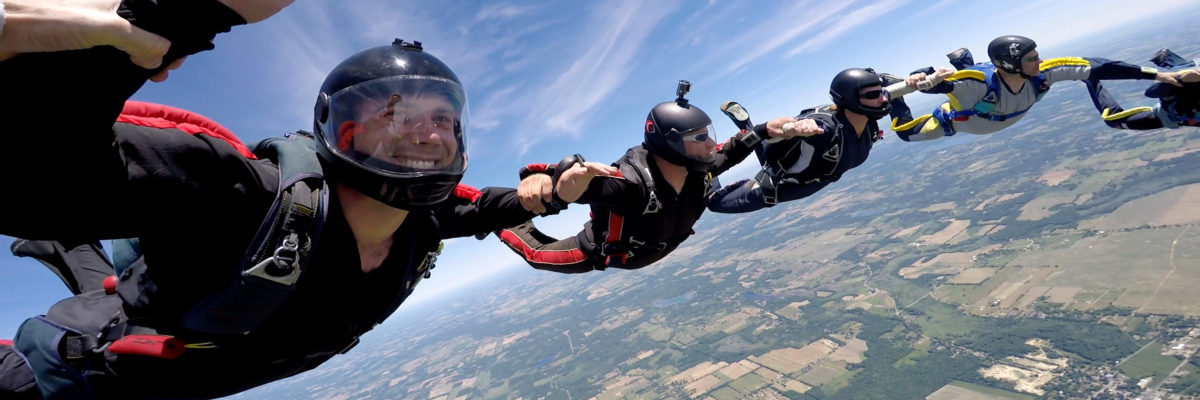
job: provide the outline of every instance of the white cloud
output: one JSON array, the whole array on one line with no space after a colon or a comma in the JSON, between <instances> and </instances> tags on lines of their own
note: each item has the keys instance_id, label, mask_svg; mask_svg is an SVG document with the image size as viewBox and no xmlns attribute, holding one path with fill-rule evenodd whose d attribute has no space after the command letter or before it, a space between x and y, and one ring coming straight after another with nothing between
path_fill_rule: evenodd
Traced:
<instances>
[{"instance_id":1,"label":"white cloud","mask_svg":"<svg viewBox=\"0 0 1200 400\"><path fill-rule=\"evenodd\" d=\"M899 1L888 1L876 2L856 10L844 16L839 16L824 24L828 29L823 29L815 36L789 51L785 57L789 58L802 53L809 52L829 45L853 30L873 21L890 12L906 2L905 0ZM881 29L870 29L872 35L883 35L887 34ZM853 51L848 48L841 51Z\"/></svg>"},{"instance_id":2,"label":"white cloud","mask_svg":"<svg viewBox=\"0 0 1200 400\"><path fill-rule=\"evenodd\" d=\"M723 42L719 50L713 52L721 61L711 60L725 65L714 78L728 75L749 64L761 61L766 58L768 63L782 58L776 52L798 38L814 30L818 30L834 24L840 17L840 13L851 5L853 1L839 2L830 2L808 1L794 4L787 8L776 11L773 16L760 23L745 24L751 28L740 35ZM730 57L731 53L739 56Z\"/></svg>"},{"instance_id":3,"label":"white cloud","mask_svg":"<svg viewBox=\"0 0 1200 400\"><path fill-rule=\"evenodd\" d=\"M578 45L585 45L582 50L566 57L574 60L563 70L549 69L545 74L557 77L543 88L535 87L527 101L517 101L527 113L516 129L523 134L513 138L523 155L530 146L550 135L565 133L578 134L589 118L587 114L621 85L636 66L636 55L641 53L649 33L677 4L663 1L650 3L634 0L626 0L617 4L593 8L593 19L582 23L574 42Z\"/></svg>"}]
</instances>

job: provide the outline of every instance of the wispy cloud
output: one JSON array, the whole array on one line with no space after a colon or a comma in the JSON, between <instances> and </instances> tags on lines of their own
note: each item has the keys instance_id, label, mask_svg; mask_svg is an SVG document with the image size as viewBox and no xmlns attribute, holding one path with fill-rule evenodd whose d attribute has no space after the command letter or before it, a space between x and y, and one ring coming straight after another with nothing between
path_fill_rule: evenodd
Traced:
<instances>
[{"instance_id":1,"label":"wispy cloud","mask_svg":"<svg viewBox=\"0 0 1200 400\"><path fill-rule=\"evenodd\" d=\"M815 30L833 24L832 19L840 18L840 13L855 2L830 2L806 1L789 5L776 11L773 16L764 21L744 24L751 28L739 35L721 42L720 47L714 54L724 67L712 78L717 78L728 75L752 63L780 59L777 51L799 38Z\"/></svg>"},{"instance_id":2,"label":"wispy cloud","mask_svg":"<svg viewBox=\"0 0 1200 400\"><path fill-rule=\"evenodd\" d=\"M784 58L789 58L800 54L822 48L836 41L852 30L876 20L885 14L904 4L908 0L899 0L897 1L889 1L875 2L860 8L846 15L836 17L836 21L831 21L825 25L830 28L821 30L818 34L788 52ZM886 35L885 30L880 30L873 35Z\"/></svg>"},{"instance_id":3,"label":"wispy cloud","mask_svg":"<svg viewBox=\"0 0 1200 400\"><path fill-rule=\"evenodd\" d=\"M649 3L636 0L626 0L618 3L592 9L592 19L581 23L573 42L581 48L565 58L572 61L564 67L548 64L544 75L556 77L549 81L535 82L527 100L520 103L525 116L517 125L522 134L512 138L523 154L535 143L550 135L572 134L577 135L586 121L590 110L608 97L621 85L636 66L636 55L640 54L648 35L661 20L679 5L676 1L661 1Z\"/></svg>"},{"instance_id":4,"label":"wispy cloud","mask_svg":"<svg viewBox=\"0 0 1200 400\"><path fill-rule=\"evenodd\" d=\"M505 3L490 4L480 9L474 18L476 23L496 19L501 20L505 20L528 14L538 7L528 6L523 6Z\"/></svg>"}]
</instances>

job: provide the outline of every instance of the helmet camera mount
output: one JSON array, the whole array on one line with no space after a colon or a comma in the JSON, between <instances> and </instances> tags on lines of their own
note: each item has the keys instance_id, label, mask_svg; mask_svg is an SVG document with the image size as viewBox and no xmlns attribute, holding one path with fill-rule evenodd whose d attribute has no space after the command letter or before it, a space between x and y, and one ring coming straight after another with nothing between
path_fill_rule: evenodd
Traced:
<instances>
[{"instance_id":1,"label":"helmet camera mount","mask_svg":"<svg viewBox=\"0 0 1200 400\"><path fill-rule=\"evenodd\" d=\"M677 96L676 103L681 106L685 106L688 104L688 100L684 96L690 91L691 85L690 81L684 80L679 80L677 87Z\"/></svg>"}]
</instances>

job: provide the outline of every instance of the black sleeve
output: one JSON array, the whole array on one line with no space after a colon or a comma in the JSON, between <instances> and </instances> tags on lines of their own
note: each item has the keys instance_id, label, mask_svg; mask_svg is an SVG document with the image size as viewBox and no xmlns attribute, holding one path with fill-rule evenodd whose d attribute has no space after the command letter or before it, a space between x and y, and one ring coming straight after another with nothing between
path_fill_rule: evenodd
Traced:
<instances>
[{"instance_id":1,"label":"black sleeve","mask_svg":"<svg viewBox=\"0 0 1200 400\"><path fill-rule=\"evenodd\" d=\"M631 181L618 177L597 176L590 182L588 187L575 203L601 205L618 209L631 204L643 204L643 188L634 186Z\"/></svg>"},{"instance_id":2,"label":"black sleeve","mask_svg":"<svg viewBox=\"0 0 1200 400\"><path fill-rule=\"evenodd\" d=\"M1155 79L1157 70L1119 61L1114 61L1101 58L1085 58L1088 62L1091 68L1090 77L1101 80L1122 79Z\"/></svg>"},{"instance_id":3,"label":"black sleeve","mask_svg":"<svg viewBox=\"0 0 1200 400\"><path fill-rule=\"evenodd\" d=\"M146 137L122 142L126 144L148 141L145 148L123 147L114 128L114 122L127 99L155 72L143 69L131 63L127 54L106 46L76 51L22 54L0 63L0 118L6 122L0 131L7 142L0 152L0 176L11 192L0 201L0 212L8 214L0 218L0 233L37 238L67 230L89 236L113 237L116 232L128 233L138 223L126 220L128 203L120 197L136 178L126 171L127 156L143 151L154 153L142 166L130 164L130 168L144 167L147 176L160 176L177 166L220 157L201 137L178 137ZM118 12L139 26L163 35L173 43L164 66L174 58L211 48L211 40L216 34L245 21L216 0L126 0ZM156 198L174 202L167 193L151 193Z\"/></svg>"},{"instance_id":4,"label":"black sleeve","mask_svg":"<svg viewBox=\"0 0 1200 400\"><path fill-rule=\"evenodd\" d=\"M278 169L266 161L248 159L223 140L206 135L194 135L180 131L120 123L110 127L108 144L93 143L89 146L57 145L56 140L81 142L83 139L55 139L66 135L54 134L39 135L41 147L25 148L21 152L5 149L4 163L19 159L17 171L6 167L0 172L14 195L0 197L0 234L30 238L53 238L102 239L143 236L148 230L176 228L187 219L216 221L205 215L259 214L246 219L260 220L264 204L270 204L278 186Z\"/></svg>"},{"instance_id":5,"label":"black sleeve","mask_svg":"<svg viewBox=\"0 0 1200 400\"><path fill-rule=\"evenodd\" d=\"M515 189L496 187L486 187L466 196L458 195L453 196L435 210L435 215L439 222L439 236L443 238L465 237L481 233L486 233L518 225L533 218L536 214L526 210L520 205Z\"/></svg>"},{"instance_id":6,"label":"black sleeve","mask_svg":"<svg viewBox=\"0 0 1200 400\"><path fill-rule=\"evenodd\" d=\"M714 175L718 175L728 170L747 158L754 150L755 146L749 146L743 141L739 139L739 135L744 135L749 133L742 133L732 137L718 147L713 166L709 171ZM759 125L763 127L760 132L759 126L755 126L754 132L763 138L768 138L765 125Z\"/></svg>"},{"instance_id":7,"label":"black sleeve","mask_svg":"<svg viewBox=\"0 0 1200 400\"><path fill-rule=\"evenodd\" d=\"M795 138L811 145L815 148L824 150L833 139L837 132L839 125L836 120L836 117L825 114L814 114L804 117L807 119L812 119L823 129L823 133L816 135L805 137L799 137Z\"/></svg>"},{"instance_id":8,"label":"black sleeve","mask_svg":"<svg viewBox=\"0 0 1200 400\"><path fill-rule=\"evenodd\" d=\"M1161 98L1179 95L1189 95L1194 97L1200 93L1200 82L1184 82L1182 87L1177 87L1173 85L1162 83L1155 83L1149 86L1145 91L1145 96L1152 98Z\"/></svg>"},{"instance_id":9,"label":"black sleeve","mask_svg":"<svg viewBox=\"0 0 1200 400\"><path fill-rule=\"evenodd\" d=\"M94 132L107 130L119 113L123 104L156 70L147 70L133 64L127 54L108 45L84 50L49 53L26 53L0 63L0 87L4 94L0 104L0 119L7 122L0 133L13 132L31 134L52 129L61 131ZM172 43L160 70L173 61L187 55L213 48L211 41L218 33L228 31L232 26L246 23L240 16L216 0L124 0L117 12L137 26L164 37Z\"/></svg>"},{"instance_id":10,"label":"black sleeve","mask_svg":"<svg viewBox=\"0 0 1200 400\"><path fill-rule=\"evenodd\" d=\"M953 92L954 87L952 83L947 81L943 81L935 85L929 89L925 90L920 90L920 92L930 94L944 94Z\"/></svg>"}]
</instances>

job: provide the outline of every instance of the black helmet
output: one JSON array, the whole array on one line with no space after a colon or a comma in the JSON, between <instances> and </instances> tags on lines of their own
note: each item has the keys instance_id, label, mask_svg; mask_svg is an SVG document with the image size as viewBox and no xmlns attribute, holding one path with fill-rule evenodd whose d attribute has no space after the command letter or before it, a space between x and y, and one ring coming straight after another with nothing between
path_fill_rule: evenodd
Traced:
<instances>
[{"instance_id":1,"label":"black helmet","mask_svg":"<svg viewBox=\"0 0 1200 400\"><path fill-rule=\"evenodd\" d=\"M1004 71L1011 73L1024 75L1021 66L1021 58L1028 53L1036 48L1036 43L1032 40L1025 37L1012 35L995 38L988 46L988 55L995 66Z\"/></svg>"},{"instance_id":2,"label":"black helmet","mask_svg":"<svg viewBox=\"0 0 1200 400\"><path fill-rule=\"evenodd\" d=\"M883 86L883 79L870 68L865 69L851 68L842 71L835 76L830 86L830 93L832 101L841 109L852 111L866 116L871 119L879 119L888 115L891 109L891 102L885 102L882 106L873 107L862 104L859 92L862 88L874 86Z\"/></svg>"},{"instance_id":3,"label":"black helmet","mask_svg":"<svg viewBox=\"0 0 1200 400\"><path fill-rule=\"evenodd\" d=\"M696 106L692 105L683 97L690 88L690 83L681 80L677 92L677 100L658 104L648 114L645 124L645 144L651 153L662 157L669 162L696 171L705 171L714 163L714 156L711 152L703 155L692 155L687 152L684 142L703 134L710 138L715 134L710 117Z\"/></svg>"},{"instance_id":4,"label":"black helmet","mask_svg":"<svg viewBox=\"0 0 1200 400\"><path fill-rule=\"evenodd\" d=\"M423 51L420 42L409 43L398 39L390 45L367 49L348 58L335 67L322 84L316 105L314 123L320 156L340 182L390 206L404 209L434 205L447 199L462 177L467 165L466 138L468 119L467 101L464 89L454 72L437 58Z\"/></svg>"}]
</instances>

